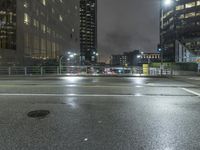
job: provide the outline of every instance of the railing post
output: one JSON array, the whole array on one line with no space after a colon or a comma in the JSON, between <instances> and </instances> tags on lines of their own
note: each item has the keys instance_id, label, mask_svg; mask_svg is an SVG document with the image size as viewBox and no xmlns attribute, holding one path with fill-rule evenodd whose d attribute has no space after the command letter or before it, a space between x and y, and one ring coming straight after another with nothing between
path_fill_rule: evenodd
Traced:
<instances>
[{"instance_id":1,"label":"railing post","mask_svg":"<svg viewBox=\"0 0 200 150\"><path fill-rule=\"evenodd\" d=\"M41 76L43 75L43 67L40 68Z\"/></svg>"},{"instance_id":2,"label":"railing post","mask_svg":"<svg viewBox=\"0 0 200 150\"><path fill-rule=\"evenodd\" d=\"M173 77L173 67L171 65L171 77Z\"/></svg>"},{"instance_id":3,"label":"railing post","mask_svg":"<svg viewBox=\"0 0 200 150\"><path fill-rule=\"evenodd\" d=\"M11 73L11 67L8 67L8 74L10 77Z\"/></svg>"},{"instance_id":4,"label":"railing post","mask_svg":"<svg viewBox=\"0 0 200 150\"><path fill-rule=\"evenodd\" d=\"M59 67L57 67L57 75L61 74L60 73L59 71Z\"/></svg>"},{"instance_id":5,"label":"railing post","mask_svg":"<svg viewBox=\"0 0 200 150\"><path fill-rule=\"evenodd\" d=\"M27 76L27 67L25 67L24 70L25 76Z\"/></svg>"}]
</instances>

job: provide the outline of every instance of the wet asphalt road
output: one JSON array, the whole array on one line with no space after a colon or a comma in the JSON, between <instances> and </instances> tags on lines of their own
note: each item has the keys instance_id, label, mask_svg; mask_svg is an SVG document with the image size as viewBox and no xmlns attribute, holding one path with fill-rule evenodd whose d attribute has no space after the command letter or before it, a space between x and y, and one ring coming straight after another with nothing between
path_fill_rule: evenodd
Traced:
<instances>
[{"instance_id":1,"label":"wet asphalt road","mask_svg":"<svg viewBox=\"0 0 200 150\"><path fill-rule=\"evenodd\" d=\"M7 79L0 79L0 149L3 150L90 150L200 150L200 87L199 85L182 82L164 78L127 78L119 77L115 78L107 77L62 77L58 78L54 77L42 78L17 78L13 80ZM40 119L35 119L27 117L27 113L31 111L40 109L49 110L50 114L46 118Z\"/></svg>"}]
</instances>

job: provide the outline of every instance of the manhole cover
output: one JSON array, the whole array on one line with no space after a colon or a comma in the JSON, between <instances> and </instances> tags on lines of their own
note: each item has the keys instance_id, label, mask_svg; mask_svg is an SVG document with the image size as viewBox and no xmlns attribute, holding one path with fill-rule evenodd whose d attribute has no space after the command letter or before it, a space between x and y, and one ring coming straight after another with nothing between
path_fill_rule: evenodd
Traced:
<instances>
[{"instance_id":1,"label":"manhole cover","mask_svg":"<svg viewBox=\"0 0 200 150\"><path fill-rule=\"evenodd\" d=\"M45 118L50 112L51 111L45 110L35 110L37 111L32 111L28 113L28 117L41 119Z\"/></svg>"}]
</instances>

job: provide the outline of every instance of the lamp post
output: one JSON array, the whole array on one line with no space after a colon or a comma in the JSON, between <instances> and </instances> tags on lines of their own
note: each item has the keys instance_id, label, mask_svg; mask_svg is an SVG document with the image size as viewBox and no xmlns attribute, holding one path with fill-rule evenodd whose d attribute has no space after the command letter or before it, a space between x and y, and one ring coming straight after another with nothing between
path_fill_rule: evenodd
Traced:
<instances>
[{"instance_id":1,"label":"lamp post","mask_svg":"<svg viewBox=\"0 0 200 150\"><path fill-rule=\"evenodd\" d=\"M161 35L163 28L164 30L164 8L172 6L174 0L161 0L161 6L160 4L161 12L161 24L160 33ZM163 59L164 48L164 44L162 34L160 37L161 47L160 51L161 57L161 77L163 74L163 64L164 60L163 62L164 57Z\"/></svg>"},{"instance_id":2,"label":"lamp post","mask_svg":"<svg viewBox=\"0 0 200 150\"><path fill-rule=\"evenodd\" d=\"M95 52L93 52L93 56L95 57L97 62L98 62L99 53Z\"/></svg>"},{"instance_id":3,"label":"lamp post","mask_svg":"<svg viewBox=\"0 0 200 150\"><path fill-rule=\"evenodd\" d=\"M62 72L62 61L64 57L67 57L67 59L69 62L72 58L73 60L76 55L77 57L77 53L68 52L68 53L63 55L63 56L60 57L59 62L59 72L61 76Z\"/></svg>"},{"instance_id":4,"label":"lamp post","mask_svg":"<svg viewBox=\"0 0 200 150\"><path fill-rule=\"evenodd\" d=\"M96 53L97 61L98 62L100 62L99 56L100 57L99 53Z\"/></svg>"},{"instance_id":5,"label":"lamp post","mask_svg":"<svg viewBox=\"0 0 200 150\"><path fill-rule=\"evenodd\" d=\"M62 70L61 72L62 68L62 59L66 56L64 55L60 57L59 62L59 72L61 76Z\"/></svg>"}]
</instances>

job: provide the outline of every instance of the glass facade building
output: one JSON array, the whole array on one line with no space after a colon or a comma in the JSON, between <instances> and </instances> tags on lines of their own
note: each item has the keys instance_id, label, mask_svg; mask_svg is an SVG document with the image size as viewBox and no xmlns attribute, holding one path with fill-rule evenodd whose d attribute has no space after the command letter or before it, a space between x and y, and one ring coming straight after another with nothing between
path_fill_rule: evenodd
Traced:
<instances>
[{"instance_id":1,"label":"glass facade building","mask_svg":"<svg viewBox=\"0 0 200 150\"><path fill-rule=\"evenodd\" d=\"M79 11L79 0L67 0L69 1L61 0L1 0L0 3L0 56L0 64L17 65L31 65L40 64L44 61L51 60L57 60L63 53L72 49L80 50L79 35L80 22Z\"/></svg>"},{"instance_id":2,"label":"glass facade building","mask_svg":"<svg viewBox=\"0 0 200 150\"><path fill-rule=\"evenodd\" d=\"M81 60L82 64L95 64L97 61L98 54L97 51L97 1L95 0L80 0L80 44L81 56Z\"/></svg>"},{"instance_id":3,"label":"glass facade building","mask_svg":"<svg viewBox=\"0 0 200 150\"><path fill-rule=\"evenodd\" d=\"M8 61L12 63L15 62L14 54L16 53L16 1L14 0L1 0L0 3L0 51L1 55L0 56L0 62L4 61ZM7 55L7 56L6 60L3 56L4 56ZM4 50L6 49L9 49L9 51Z\"/></svg>"},{"instance_id":4,"label":"glass facade building","mask_svg":"<svg viewBox=\"0 0 200 150\"><path fill-rule=\"evenodd\" d=\"M16 2L13 0L1 0L0 5L0 48L12 49L16 49L16 15Z\"/></svg>"},{"instance_id":5,"label":"glass facade building","mask_svg":"<svg viewBox=\"0 0 200 150\"><path fill-rule=\"evenodd\" d=\"M183 59L191 56L187 55L186 57L187 52L181 52L178 48L176 42L181 43L185 49L189 50L189 53L193 55L192 56L199 57L200 55L200 0L173 0L172 4L169 6L162 6L161 10L160 31L160 43L164 52L164 60L167 61L171 62L175 62L179 59L180 55Z\"/></svg>"}]
</instances>

